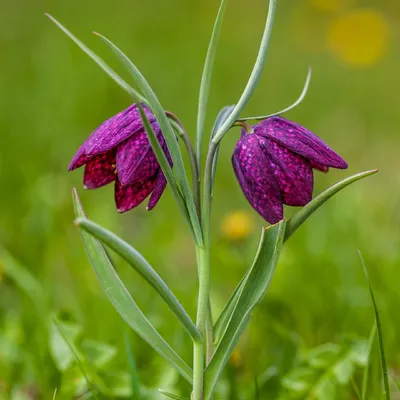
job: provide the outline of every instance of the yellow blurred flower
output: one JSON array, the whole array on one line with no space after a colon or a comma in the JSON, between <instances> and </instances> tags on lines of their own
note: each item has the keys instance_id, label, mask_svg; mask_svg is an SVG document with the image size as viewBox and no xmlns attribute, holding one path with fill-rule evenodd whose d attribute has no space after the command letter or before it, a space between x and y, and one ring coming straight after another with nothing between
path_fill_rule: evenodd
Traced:
<instances>
[{"instance_id":1,"label":"yellow blurred flower","mask_svg":"<svg viewBox=\"0 0 400 400\"><path fill-rule=\"evenodd\" d=\"M242 358L240 353L239 350L235 349L231 355L229 361L230 364L236 369L240 367L242 362Z\"/></svg>"},{"instance_id":2,"label":"yellow blurred flower","mask_svg":"<svg viewBox=\"0 0 400 400\"><path fill-rule=\"evenodd\" d=\"M254 222L252 218L247 211L234 211L223 218L221 225L221 230L223 234L227 239L234 240L242 240L248 237L252 230L254 226Z\"/></svg>"},{"instance_id":3,"label":"yellow blurred flower","mask_svg":"<svg viewBox=\"0 0 400 400\"><path fill-rule=\"evenodd\" d=\"M348 13L333 20L329 29L327 40L329 48L337 58L351 66L366 66L373 65L381 59L385 52L388 44L389 36L389 26L384 16L375 10L371 9L360 9Z\"/></svg>"}]
</instances>

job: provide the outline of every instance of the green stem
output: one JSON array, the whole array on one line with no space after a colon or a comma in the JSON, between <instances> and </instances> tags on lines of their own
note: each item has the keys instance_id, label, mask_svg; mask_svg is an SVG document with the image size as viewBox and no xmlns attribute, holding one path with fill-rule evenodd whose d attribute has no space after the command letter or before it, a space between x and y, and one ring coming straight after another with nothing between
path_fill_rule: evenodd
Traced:
<instances>
[{"instance_id":1,"label":"green stem","mask_svg":"<svg viewBox=\"0 0 400 400\"><path fill-rule=\"evenodd\" d=\"M203 279L204 296L202 306L205 306L203 318L205 318L200 322L204 322L206 326L207 360L210 360L213 352L214 336L214 330L212 321L211 308L209 297L210 254L210 225L211 211L213 175L213 161L218 148L218 146L211 141L207 157L204 175L204 188L202 210L202 228L205 250L205 262L203 268L201 269L202 277L199 279Z\"/></svg>"},{"instance_id":2,"label":"green stem","mask_svg":"<svg viewBox=\"0 0 400 400\"><path fill-rule=\"evenodd\" d=\"M196 254L198 267L199 287L196 326L204 338L206 323L206 314L208 299L208 289L209 275L207 265L207 252L205 246L196 245ZM205 355L204 357L204 343L194 342L193 355L193 385L192 400L203 400L203 395L204 364Z\"/></svg>"},{"instance_id":3,"label":"green stem","mask_svg":"<svg viewBox=\"0 0 400 400\"><path fill-rule=\"evenodd\" d=\"M208 153L206 162L204 178L204 188L202 210L202 229L204 244L196 246L196 252L198 268L199 284L198 304L196 324L198 329L207 342L207 349L206 354L208 361L213 354L213 328L209 295L210 267L210 227L212 182L213 178L212 170L213 168L213 162L218 146L218 145L211 142ZM193 389L192 400L203 400L203 395L204 364L205 356L203 343L194 343L193 380Z\"/></svg>"}]
</instances>

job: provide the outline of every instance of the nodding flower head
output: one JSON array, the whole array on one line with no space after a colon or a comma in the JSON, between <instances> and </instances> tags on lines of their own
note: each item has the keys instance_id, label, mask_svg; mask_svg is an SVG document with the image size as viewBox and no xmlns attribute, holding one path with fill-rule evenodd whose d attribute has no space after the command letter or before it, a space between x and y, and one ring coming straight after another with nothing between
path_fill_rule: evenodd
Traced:
<instances>
[{"instance_id":1,"label":"nodding flower head","mask_svg":"<svg viewBox=\"0 0 400 400\"><path fill-rule=\"evenodd\" d=\"M70 164L68 170L70 171L85 165L84 176L84 188L89 189L94 189L115 181L115 198L116 206L119 212L125 212L137 206L151 194L147 209L149 210L155 207L163 192L167 183L164 175L153 152L143 125L137 105L133 104L125 110L112 117L100 125L86 140L77 151ZM171 166L172 162L164 137L154 115L143 105L146 114Z\"/></svg>"},{"instance_id":2,"label":"nodding flower head","mask_svg":"<svg viewBox=\"0 0 400 400\"><path fill-rule=\"evenodd\" d=\"M342 169L347 169L347 163L314 134L300 125L280 117L275 116L267 119L252 127L254 132L243 134L236 145L232 159L234 169L241 187L247 199L253 208L267 221L272 224L277 222L283 218L283 204L294 206L304 206L312 199L313 185L313 168L326 172L330 167Z\"/></svg>"}]
</instances>

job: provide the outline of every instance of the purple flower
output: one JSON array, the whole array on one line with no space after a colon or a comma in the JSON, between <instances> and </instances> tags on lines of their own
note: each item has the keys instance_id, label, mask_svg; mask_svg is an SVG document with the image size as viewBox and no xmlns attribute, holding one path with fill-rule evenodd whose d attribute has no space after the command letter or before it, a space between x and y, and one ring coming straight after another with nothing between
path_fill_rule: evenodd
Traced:
<instances>
[{"instance_id":1,"label":"purple flower","mask_svg":"<svg viewBox=\"0 0 400 400\"><path fill-rule=\"evenodd\" d=\"M70 171L85 165L84 176L84 189L94 189L115 181L115 198L116 206L119 212L125 212L137 206L151 194L147 209L151 210L158 202L167 184L165 177L152 150L142 123L139 111L135 103L125 110L112 117L100 125L86 140L77 151L70 164L68 170ZM164 138L155 117L148 108L144 107L145 112L171 165L172 161Z\"/></svg>"},{"instance_id":2,"label":"purple flower","mask_svg":"<svg viewBox=\"0 0 400 400\"><path fill-rule=\"evenodd\" d=\"M294 206L304 206L312 199L313 185L313 168L326 172L331 167L342 169L346 169L348 165L343 159L332 150L318 137L300 125L280 117L271 117L254 126L254 133L243 135L236 145L232 159L234 169L245 196L255 210L267 221L272 224L277 222L283 218L283 204Z\"/></svg>"}]
</instances>

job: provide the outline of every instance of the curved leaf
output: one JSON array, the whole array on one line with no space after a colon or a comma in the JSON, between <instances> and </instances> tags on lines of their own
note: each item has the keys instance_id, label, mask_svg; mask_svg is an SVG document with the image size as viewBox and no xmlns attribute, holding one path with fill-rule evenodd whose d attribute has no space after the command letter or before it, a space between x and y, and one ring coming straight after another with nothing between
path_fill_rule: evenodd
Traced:
<instances>
[{"instance_id":1,"label":"curved leaf","mask_svg":"<svg viewBox=\"0 0 400 400\"><path fill-rule=\"evenodd\" d=\"M196 143L196 151L198 163L200 168L201 151L206 112L210 89L212 72L215 58L217 45L222 27L222 23L227 1L225 0L221 0L219 10L216 18L207 53L202 76L200 87L198 109Z\"/></svg>"},{"instance_id":2,"label":"curved leaf","mask_svg":"<svg viewBox=\"0 0 400 400\"><path fill-rule=\"evenodd\" d=\"M335 184L317 196L313 199L290 219L287 224L286 232L285 237L285 241L298 229L300 225L306 221L315 211L329 199L334 195L349 185L357 181L366 177L374 174L378 172L378 169L373 169L375 170L366 171L349 177Z\"/></svg>"},{"instance_id":3,"label":"curved leaf","mask_svg":"<svg viewBox=\"0 0 400 400\"><path fill-rule=\"evenodd\" d=\"M145 98L141 95L134 89L124 80L110 67L99 57L82 42L76 37L72 33L53 17L50 14L46 13L44 14L59 28L73 41L80 47L83 52L84 52L97 63L100 67L104 71L123 89L130 95L133 97L134 101L146 102L147 103Z\"/></svg>"},{"instance_id":4,"label":"curved leaf","mask_svg":"<svg viewBox=\"0 0 400 400\"><path fill-rule=\"evenodd\" d=\"M94 270L105 293L119 314L137 334L175 367L184 378L191 382L191 377L192 373L191 369L163 338L152 325L141 311L131 296L116 272L101 243L95 239L84 230L80 229L82 239L87 255ZM75 213L78 218L86 218L76 190L74 189L73 194L73 198Z\"/></svg>"},{"instance_id":5,"label":"curved leaf","mask_svg":"<svg viewBox=\"0 0 400 400\"><path fill-rule=\"evenodd\" d=\"M176 316L193 339L197 341L202 341L202 338L198 330L188 314L163 280L140 253L126 242L108 230L93 222L85 218L80 218L76 220L76 224L91 235L100 241L119 255L152 286Z\"/></svg>"},{"instance_id":6,"label":"curved leaf","mask_svg":"<svg viewBox=\"0 0 400 400\"><path fill-rule=\"evenodd\" d=\"M283 242L285 231L286 221L282 220L276 224L263 229L258 250L252 266L244 282L242 292L240 297L233 312L223 336L205 372L204 391L204 400L210 400L215 386L236 344L247 325L251 314L254 308L263 298L269 286L278 261L280 252Z\"/></svg>"}]
</instances>

